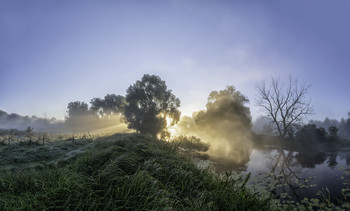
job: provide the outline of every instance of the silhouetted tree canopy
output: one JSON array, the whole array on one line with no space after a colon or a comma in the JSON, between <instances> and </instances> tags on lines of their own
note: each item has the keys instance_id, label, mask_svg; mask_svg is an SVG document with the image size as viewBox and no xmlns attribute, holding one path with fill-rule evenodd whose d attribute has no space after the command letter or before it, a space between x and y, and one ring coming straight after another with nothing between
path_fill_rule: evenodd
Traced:
<instances>
[{"instance_id":1,"label":"silhouetted tree canopy","mask_svg":"<svg viewBox=\"0 0 350 211\"><path fill-rule=\"evenodd\" d=\"M336 140L338 137L338 131L339 129L335 126L331 125L328 129L331 141L332 140Z\"/></svg>"},{"instance_id":2,"label":"silhouetted tree canopy","mask_svg":"<svg viewBox=\"0 0 350 211\"><path fill-rule=\"evenodd\" d=\"M84 102L76 101L74 102L70 102L67 107L68 118L70 118L74 116L79 116L86 115L90 114L89 107L88 109L88 104Z\"/></svg>"},{"instance_id":3,"label":"silhouetted tree canopy","mask_svg":"<svg viewBox=\"0 0 350 211\"><path fill-rule=\"evenodd\" d=\"M81 129L86 128L84 127L89 124L86 123L92 122L94 120L96 120L97 116L91 111L90 111L87 103L78 101L74 101L76 102L70 102L67 107L67 112L68 116L66 118L66 124L72 128Z\"/></svg>"},{"instance_id":4,"label":"silhouetted tree canopy","mask_svg":"<svg viewBox=\"0 0 350 211\"><path fill-rule=\"evenodd\" d=\"M206 107L207 109L199 112L195 117L195 122L198 127L204 129L204 128L221 131L217 133L224 132L231 133L234 128L234 130L241 129L251 129L251 119L249 106L248 108L244 105L250 101L232 86L228 86L225 90L215 91L210 93Z\"/></svg>"},{"instance_id":5,"label":"silhouetted tree canopy","mask_svg":"<svg viewBox=\"0 0 350 211\"><path fill-rule=\"evenodd\" d=\"M348 112L348 117L346 118L341 118L340 122L339 120L326 118L325 119L324 121L312 120L310 120L309 124L314 124L318 126L318 127L329 128L332 126L337 127L338 129L336 137L338 136L341 138L350 140L350 116Z\"/></svg>"},{"instance_id":6,"label":"silhouetted tree canopy","mask_svg":"<svg viewBox=\"0 0 350 211\"><path fill-rule=\"evenodd\" d=\"M124 112L124 108L126 104L125 97L120 95L111 94L107 94L104 98L105 99L98 98L94 98L90 101L91 105L90 111L91 110L102 118L112 118L113 115L119 115L123 113Z\"/></svg>"},{"instance_id":7,"label":"silhouetted tree canopy","mask_svg":"<svg viewBox=\"0 0 350 211\"><path fill-rule=\"evenodd\" d=\"M327 133L324 128L320 127L319 129L316 125L312 124L307 124L300 128L296 133L296 139L306 144L315 144L315 142L326 141L328 137L327 138Z\"/></svg>"},{"instance_id":8,"label":"silhouetted tree canopy","mask_svg":"<svg viewBox=\"0 0 350 211\"><path fill-rule=\"evenodd\" d=\"M145 74L142 79L137 81L127 89L126 100L127 103L124 114L128 123L128 127L135 129L141 133L156 136L165 130L167 126L167 118L171 119L170 125L174 125L179 121L180 115L178 108L180 105L180 100L176 98L172 91L167 89L166 83L158 76Z\"/></svg>"}]
</instances>

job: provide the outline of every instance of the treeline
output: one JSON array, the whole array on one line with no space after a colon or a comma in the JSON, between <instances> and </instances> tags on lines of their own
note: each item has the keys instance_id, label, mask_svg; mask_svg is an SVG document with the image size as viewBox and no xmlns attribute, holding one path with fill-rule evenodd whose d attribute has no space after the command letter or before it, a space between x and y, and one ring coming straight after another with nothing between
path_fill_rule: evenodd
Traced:
<instances>
[{"instance_id":1,"label":"treeline","mask_svg":"<svg viewBox=\"0 0 350 211\"><path fill-rule=\"evenodd\" d=\"M103 98L93 98L90 102L90 107L87 103L78 101L68 103L67 110L67 114L64 120L58 120L54 118L42 118L35 116L22 116L15 113L10 114L4 111L0 110L0 128L4 132L11 129L16 130L16 134L18 134L29 127L33 127L37 131L45 131L60 132L76 130L81 130L85 131L107 127L121 123L123 119L121 118L125 104L125 97L113 94L108 94Z\"/></svg>"},{"instance_id":2,"label":"treeline","mask_svg":"<svg viewBox=\"0 0 350 211\"><path fill-rule=\"evenodd\" d=\"M103 98L93 98L90 102L90 107L87 103L79 101L70 102L67 107L67 115L65 119L65 124L68 128L80 130L90 130L102 128L122 123L124 119L123 118L124 109L126 104L125 97L123 96L112 94L108 94Z\"/></svg>"},{"instance_id":3,"label":"treeline","mask_svg":"<svg viewBox=\"0 0 350 211\"><path fill-rule=\"evenodd\" d=\"M341 118L340 122L339 120L326 118L324 121L320 121L314 120L309 121L309 124L314 125L320 128L323 128L328 129L333 127L335 131L337 127L337 135L341 138L349 139L350 141L350 111L347 118Z\"/></svg>"},{"instance_id":4,"label":"treeline","mask_svg":"<svg viewBox=\"0 0 350 211\"><path fill-rule=\"evenodd\" d=\"M87 131L101 129L119 124L126 123L129 129L133 129L145 135L158 136L156 135L168 136L167 127L175 125L180 120L180 110L179 112L180 100L167 87L164 81L158 76L145 74L142 79L137 81L126 90L127 94L124 96L112 94L108 94L103 98L93 98L90 102L90 106L86 102L76 101L68 103L67 110L67 114L64 121L58 121L54 119L38 118L34 116L31 117L27 116L24 117L17 114L9 114L3 111L0 112L0 128L5 129L15 129L24 130L30 126L37 130L43 130L47 131L51 129L74 131Z\"/></svg>"},{"instance_id":5,"label":"treeline","mask_svg":"<svg viewBox=\"0 0 350 211\"><path fill-rule=\"evenodd\" d=\"M179 123L177 133L187 135L193 135L212 140L220 138L220 143L227 139L227 142L237 142L232 139L236 139L238 143L248 142L251 131L257 134L266 133L284 138L331 140L336 140L337 138L350 139L350 114L347 119L333 120L326 118L324 122L312 120L308 125L301 125L302 117L312 112L312 107L309 102L299 101L304 98L309 87L298 87L298 82L290 78L288 89L285 90L283 85L277 80L272 79L271 87L262 82L258 87L260 91L256 101L265 112L265 116L251 123L250 108L244 105L249 102L248 98L242 94L232 86L228 86L223 90L210 92L205 110L194 112L192 117L184 117L180 120L180 100L167 87L165 82L159 76L145 74L142 78L129 86L125 96L113 94L108 94L102 98L92 98L89 103L78 101L68 103L65 120L59 121L52 119L24 116L16 114L9 114L0 110L0 128L25 130L29 126L37 130L43 130L48 131L52 130L87 131L103 128L120 124L127 124L128 128L147 135L164 137L169 136L169 127ZM219 149L223 144L217 144ZM281 102L276 105L272 102Z\"/></svg>"},{"instance_id":6,"label":"treeline","mask_svg":"<svg viewBox=\"0 0 350 211\"><path fill-rule=\"evenodd\" d=\"M22 131L26 129L30 126L35 127L35 129L40 130L50 131L63 130L64 128L64 121L60 121L54 118L40 118L34 115L35 116L22 116L15 113L10 114L2 110L0 110L0 128L4 131L12 129L17 130L21 130Z\"/></svg>"}]
</instances>

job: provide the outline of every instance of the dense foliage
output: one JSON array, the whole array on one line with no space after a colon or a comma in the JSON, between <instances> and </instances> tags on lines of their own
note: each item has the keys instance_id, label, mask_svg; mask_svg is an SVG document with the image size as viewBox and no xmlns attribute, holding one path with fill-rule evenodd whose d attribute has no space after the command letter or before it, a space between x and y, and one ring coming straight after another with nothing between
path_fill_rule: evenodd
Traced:
<instances>
[{"instance_id":1,"label":"dense foliage","mask_svg":"<svg viewBox=\"0 0 350 211\"><path fill-rule=\"evenodd\" d=\"M178 109L180 105L180 101L167 87L165 82L159 76L146 74L142 78L128 88L126 98L127 103L124 114L128 123L128 127L135 129L142 134L147 134L153 136L160 134L167 126L167 120L170 120L170 127L179 121L180 116L180 112Z\"/></svg>"},{"instance_id":2,"label":"dense foliage","mask_svg":"<svg viewBox=\"0 0 350 211\"><path fill-rule=\"evenodd\" d=\"M206 107L207 109L199 112L195 117L196 125L200 128L207 130L222 131L226 134L228 132L238 128L241 130L250 130L251 124L250 108L244 105L250 101L237 90L232 86L228 86L225 90L215 91L210 93Z\"/></svg>"},{"instance_id":3,"label":"dense foliage","mask_svg":"<svg viewBox=\"0 0 350 211\"><path fill-rule=\"evenodd\" d=\"M91 105L90 111L91 110L95 113L101 118L105 118L110 119L114 117L112 116L123 114L125 105L126 105L125 97L120 95L111 94L107 94L104 98L105 99L98 98L94 98L90 101Z\"/></svg>"}]
</instances>

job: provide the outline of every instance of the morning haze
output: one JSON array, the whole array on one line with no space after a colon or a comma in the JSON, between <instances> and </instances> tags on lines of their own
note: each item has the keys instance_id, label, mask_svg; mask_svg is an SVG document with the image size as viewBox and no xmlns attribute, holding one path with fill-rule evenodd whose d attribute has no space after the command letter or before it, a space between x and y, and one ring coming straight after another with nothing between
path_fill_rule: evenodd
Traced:
<instances>
[{"instance_id":1,"label":"morning haze","mask_svg":"<svg viewBox=\"0 0 350 211\"><path fill-rule=\"evenodd\" d=\"M341 1L330 4L325 1L262 2L228 1L207 2L193 1L179 1L117 2L107 1L102 3L77 1L73 2L43 1L38 0L30 3L22 3L18 1L1 1L1 18L3 25L0 54L1 58L1 108L7 112L43 117L46 111L47 116L63 120L66 114L66 103L76 100L88 102L92 98L110 93L125 95L125 87L146 73L159 75L170 85L174 92L182 101L181 111L188 116L194 111L205 107L207 95L213 90L223 89L227 85L234 85L252 101L255 97L255 84L262 80L269 80L272 76L286 79L291 75L312 85L310 93L314 103L315 111L314 119L323 120L327 117L334 119L339 119L347 115L349 100L347 93L349 86L347 79L349 75L349 45L347 38L350 34L348 23L348 2ZM259 116L257 107L252 102L251 107L253 120ZM330 105L326 102L337 102Z\"/></svg>"},{"instance_id":2,"label":"morning haze","mask_svg":"<svg viewBox=\"0 0 350 211\"><path fill-rule=\"evenodd\" d=\"M39 210L47 209L142 210L149 209L262 210L350 209L350 102L349 93L350 23L350 2L318 0L302 1L198 1L173 0L157 1L35 1L5 0L0 2L0 153L0 171L7 174L0 174L0 210L28 209Z\"/></svg>"}]
</instances>

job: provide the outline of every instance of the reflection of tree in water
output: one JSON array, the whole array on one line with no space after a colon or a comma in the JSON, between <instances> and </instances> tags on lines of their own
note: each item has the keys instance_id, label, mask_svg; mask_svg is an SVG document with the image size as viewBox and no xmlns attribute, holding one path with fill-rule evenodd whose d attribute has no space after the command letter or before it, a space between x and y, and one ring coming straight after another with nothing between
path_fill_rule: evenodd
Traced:
<instances>
[{"instance_id":1,"label":"reflection of tree in water","mask_svg":"<svg viewBox=\"0 0 350 211\"><path fill-rule=\"evenodd\" d=\"M338 155L336 154L338 153L332 153L327 155L327 153L323 152L316 152L304 151L300 151L296 156L296 158L297 160L303 168L315 168L315 165L317 165L325 163L327 159L327 163L329 167L329 168L334 169L338 164L337 160L336 159Z\"/></svg>"},{"instance_id":2,"label":"reflection of tree in water","mask_svg":"<svg viewBox=\"0 0 350 211\"><path fill-rule=\"evenodd\" d=\"M332 169L334 169L335 166L337 166L338 162L336 161L337 155L336 153L331 153L333 154L330 154L327 162L329 167Z\"/></svg>"},{"instance_id":3,"label":"reflection of tree in water","mask_svg":"<svg viewBox=\"0 0 350 211\"><path fill-rule=\"evenodd\" d=\"M271 192L277 195L284 193L290 193L292 197L298 200L302 199L301 194L305 194L307 187L312 187L313 185L309 184L309 179L305 175L305 168L315 168L316 165L322 164L327 161L328 166L332 169L337 166L338 163L336 159L338 154L332 153L327 155L325 152L315 152L305 151L295 152L287 151L279 149L276 154L270 155L270 160L267 164L267 169L270 174L268 179L271 179L275 182L277 182Z\"/></svg>"},{"instance_id":4,"label":"reflection of tree in water","mask_svg":"<svg viewBox=\"0 0 350 211\"><path fill-rule=\"evenodd\" d=\"M325 162L327 158L326 153L322 152L315 152L305 151L301 151L296 154L296 158L297 160L303 168L315 168L315 165L321 164Z\"/></svg>"},{"instance_id":5,"label":"reflection of tree in water","mask_svg":"<svg viewBox=\"0 0 350 211\"><path fill-rule=\"evenodd\" d=\"M272 179L278 183L272 190L272 193L277 194L286 193L291 192L296 199L300 200L299 195L297 191L300 187L301 184L305 185L308 179L304 178L304 173L303 168L300 164L296 158L296 153L291 151L287 152L282 149L278 149L276 154L270 157L270 162L267 163L267 167L270 174L270 179Z\"/></svg>"}]
</instances>

